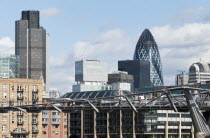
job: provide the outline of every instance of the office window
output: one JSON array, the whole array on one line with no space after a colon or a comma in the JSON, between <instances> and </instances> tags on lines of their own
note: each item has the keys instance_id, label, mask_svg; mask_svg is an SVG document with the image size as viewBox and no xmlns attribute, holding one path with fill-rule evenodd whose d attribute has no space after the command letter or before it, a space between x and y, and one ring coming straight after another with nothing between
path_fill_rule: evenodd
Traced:
<instances>
[{"instance_id":1,"label":"office window","mask_svg":"<svg viewBox=\"0 0 210 138\"><path fill-rule=\"evenodd\" d=\"M28 89L27 84L25 87L25 91L29 90Z\"/></svg>"},{"instance_id":2,"label":"office window","mask_svg":"<svg viewBox=\"0 0 210 138\"><path fill-rule=\"evenodd\" d=\"M53 128L58 128L58 125L53 125Z\"/></svg>"},{"instance_id":3,"label":"office window","mask_svg":"<svg viewBox=\"0 0 210 138\"><path fill-rule=\"evenodd\" d=\"M34 85L32 88L32 91L37 91L37 86Z\"/></svg>"},{"instance_id":4,"label":"office window","mask_svg":"<svg viewBox=\"0 0 210 138\"><path fill-rule=\"evenodd\" d=\"M5 91L6 89L6 84L2 84L2 90Z\"/></svg>"},{"instance_id":5,"label":"office window","mask_svg":"<svg viewBox=\"0 0 210 138\"><path fill-rule=\"evenodd\" d=\"M2 93L2 98L5 99L6 99L7 95L6 93Z\"/></svg>"},{"instance_id":6,"label":"office window","mask_svg":"<svg viewBox=\"0 0 210 138\"><path fill-rule=\"evenodd\" d=\"M6 101L2 101L2 105L3 107L7 106L7 102Z\"/></svg>"},{"instance_id":7,"label":"office window","mask_svg":"<svg viewBox=\"0 0 210 138\"><path fill-rule=\"evenodd\" d=\"M12 118L12 124L13 124L15 119L14 118L13 116Z\"/></svg>"},{"instance_id":8,"label":"office window","mask_svg":"<svg viewBox=\"0 0 210 138\"><path fill-rule=\"evenodd\" d=\"M42 134L45 135L46 135L46 131L42 131Z\"/></svg>"},{"instance_id":9,"label":"office window","mask_svg":"<svg viewBox=\"0 0 210 138\"><path fill-rule=\"evenodd\" d=\"M2 132L6 132L6 126L4 124L2 127Z\"/></svg>"},{"instance_id":10,"label":"office window","mask_svg":"<svg viewBox=\"0 0 210 138\"><path fill-rule=\"evenodd\" d=\"M6 117L2 117L2 123L6 123L7 122L7 118Z\"/></svg>"},{"instance_id":11,"label":"office window","mask_svg":"<svg viewBox=\"0 0 210 138\"><path fill-rule=\"evenodd\" d=\"M69 133L66 131L65 130L64 135L67 135Z\"/></svg>"},{"instance_id":12,"label":"office window","mask_svg":"<svg viewBox=\"0 0 210 138\"><path fill-rule=\"evenodd\" d=\"M53 132L54 135L58 135L58 132L57 131L53 131Z\"/></svg>"},{"instance_id":13,"label":"office window","mask_svg":"<svg viewBox=\"0 0 210 138\"><path fill-rule=\"evenodd\" d=\"M68 128L68 126L66 125L64 125L64 128Z\"/></svg>"},{"instance_id":14,"label":"office window","mask_svg":"<svg viewBox=\"0 0 210 138\"><path fill-rule=\"evenodd\" d=\"M15 90L14 87L14 85L11 86L13 92Z\"/></svg>"},{"instance_id":15,"label":"office window","mask_svg":"<svg viewBox=\"0 0 210 138\"><path fill-rule=\"evenodd\" d=\"M67 119L64 119L64 122L67 122Z\"/></svg>"},{"instance_id":16,"label":"office window","mask_svg":"<svg viewBox=\"0 0 210 138\"><path fill-rule=\"evenodd\" d=\"M19 84L17 89L20 90L18 91L22 90L22 86L20 85Z\"/></svg>"},{"instance_id":17,"label":"office window","mask_svg":"<svg viewBox=\"0 0 210 138\"><path fill-rule=\"evenodd\" d=\"M11 98L14 98L15 94L13 92L11 95Z\"/></svg>"}]
</instances>

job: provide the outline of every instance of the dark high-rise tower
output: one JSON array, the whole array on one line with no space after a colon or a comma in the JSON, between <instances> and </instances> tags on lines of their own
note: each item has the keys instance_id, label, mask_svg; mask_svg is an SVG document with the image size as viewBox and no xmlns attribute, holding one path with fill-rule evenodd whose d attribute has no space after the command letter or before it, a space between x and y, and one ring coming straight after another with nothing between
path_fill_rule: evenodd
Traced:
<instances>
[{"instance_id":1,"label":"dark high-rise tower","mask_svg":"<svg viewBox=\"0 0 210 138\"><path fill-rule=\"evenodd\" d=\"M47 56L47 45L48 37L44 28L39 25L39 11L22 11L22 16L21 20L16 21L15 28L15 54L19 56L19 62L20 78L39 79L40 79L42 76L47 87L47 75L48 71Z\"/></svg>"},{"instance_id":2,"label":"dark high-rise tower","mask_svg":"<svg viewBox=\"0 0 210 138\"><path fill-rule=\"evenodd\" d=\"M145 29L141 35L137 43L136 48L134 54L134 58L132 59L136 60L149 61L150 63L150 76L151 86L161 86L163 85L163 81L162 68L160 57L157 44L156 43L154 38L151 33L148 29Z\"/></svg>"},{"instance_id":3,"label":"dark high-rise tower","mask_svg":"<svg viewBox=\"0 0 210 138\"><path fill-rule=\"evenodd\" d=\"M40 27L39 22L39 11L22 11L22 20L28 20L28 28L34 28L38 29Z\"/></svg>"}]
</instances>

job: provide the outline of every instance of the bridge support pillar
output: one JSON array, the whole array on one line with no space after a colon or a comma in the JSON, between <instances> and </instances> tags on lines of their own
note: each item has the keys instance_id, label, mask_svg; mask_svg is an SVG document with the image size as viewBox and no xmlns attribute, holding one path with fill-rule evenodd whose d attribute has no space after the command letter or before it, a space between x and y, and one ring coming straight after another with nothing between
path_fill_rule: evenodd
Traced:
<instances>
[{"instance_id":1,"label":"bridge support pillar","mask_svg":"<svg viewBox=\"0 0 210 138\"><path fill-rule=\"evenodd\" d=\"M107 138L110 138L109 129L109 113L107 111Z\"/></svg>"},{"instance_id":2,"label":"bridge support pillar","mask_svg":"<svg viewBox=\"0 0 210 138\"><path fill-rule=\"evenodd\" d=\"M166 110L166 119L165 132L165 138L168 138L168 110Z\"/></svg>"},{"instance_id":3,"label":"bridge support pillar","mask_svg":"<svg viewBox=\"0 0 210 138\"><path fill-rule=\"evenodd\" d=\"M133 110L133 138L136 138L135 129L135 112Z\"/></svg>"},{"instance_id":4,"label":"bridge support pillar","mask_svg":"<svg viewBox=\"0 0 210 138\"><path fill-rule=\"evenodd\" d=\"M181 136L182 132L181 130L182 126L181 121L182 123L181 113L179 113L179 134L178 138L182 138L182 134Z\"/></svg>"},{"instance_id":5,"label":"bridge support pillar","mask_svg":"<svg viewBox=\"0 0 210 138\"><path fill-rule=\"evenodd\" d=\"M84 117L84 112L85 111L81 110L81 138L83 138L84 135L83 134L84 129L83 128L84 124L84 120L82 119L84 119L83 115Z\"/></svg>"},{"instance_id":6,"label":"bridge support pillar","mask_svg":"<svg viewBox=\"0 0 210 138\"><path fill-rule=\"evenodd\" d=\"M123 138L122 131L122 110L120 110L120 138Z\"/></svg>"},{"instance_id":7,"label":"bridge support pillar","mask_svg":"<svg viewBox=\"0 0 210 138\"><path fill-rule=\"evenodd\" d=\"M194 131L194 127L192 123L191 130L191 134L192 138L194 138L195 132Z\"/></svg>"},{"instance_id":8,"label":"bridge support pillar","mask_svg":"<svg viewBox=\"0 0 210 138\"><path fill-rule=\"evenodd\" d=\"M94 138L97 138L96 132L97 134L96 129L96 111L94 111L94 131L93 129L94 133Z\"/></svg>"}]
</instances>

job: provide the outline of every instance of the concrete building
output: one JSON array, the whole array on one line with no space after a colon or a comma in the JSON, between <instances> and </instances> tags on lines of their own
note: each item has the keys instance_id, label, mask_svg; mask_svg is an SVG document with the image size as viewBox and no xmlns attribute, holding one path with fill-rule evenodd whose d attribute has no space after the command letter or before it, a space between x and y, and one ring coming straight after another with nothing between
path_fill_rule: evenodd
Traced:
<instances>
[{"instance_id":1,"label":"concrete building","mask_svg":"<svg viewBox=\"0 0 210 138\"><path fill-rule=\"evenodd\" d=\"M128 74L127 72L123 71L113 71L113 72L108 74L108 84L117 83L115 82L120 82L131 83L132 85L133 81L133 76Z\"/></svg>"},{"instance_id":2,"label":"concrete building","mask_svg":"<svg viewBox=\"0 0 210 138\"><path fill-rule=\"evenodd\" d=\"M123 90L132 91L133 80L133 76L128 74L127 72L119 71L115 71L109 74L108 75L108 85L109 83L112 87L112 90Z\"/></svg>"},{"instance_id":3,"label":"concrete building","mask_svg":"<svg viewBox=\"0 0 210 138\"><path fill-rule=\"evenodd\" d=\"M107 84L108 79L107 64L104 62L96 60L83 60L79 61L76 61L75 64L75 82L76 80L77 84L73 85L73 92L87 91L102 90L110 89L112 88L108 85Z\"/></svg>"},{"instance_id":4,"label":"concrete building","mask_svg":"<svg viewBox=\"0 0 210 138\"><path fill-rule=\"evenodd\" d=\"M0 55L0 78L19 78L19 57L14 55Z\"/></svg>"},{"instance_id":5,"label":"concrete building","mask_svg":"<svg viewBox=\"0 0 210 138\"><path fill-rule=\"evenodd\" d=\"M196 62L198 63L194 63L190 66L189 71L189 79L188 81L189 85L201 83L199 84L206 84L206 81L210 81L210 63L206 62Z\"/></svg>"},{"instance_id":6,"label":"concrete building","mask_svg":"<svg viewBox=\"0 0 210 138\"><path fill-rule=\"evenodd\" d=\"M59 98L60 97L60 93L57 88L50 88L49 93L49 98Z\"/></svg>"},{"instance_id":7,"label":"concrete building","mask_svg":"<svg viewBox=\"0 0 210 138\"><path fill-rule=\"evenodd\" d=\"M49 57L48 52L48 46L49 42L47 42L48 40L49 39L45 29L44 28L40 26L39 19L39 11L22 11L22 16L21 20L17 20L15 24L15 55L19 55L19 62L20 78L35 79L40 79L42 75L46 86L46 90L48 90L48 60L47 58Z\"/></svg>"},{"instance_id":8,"label":"concrete building","mask_svg":"<svg viewBox=\"0 0 210 138\"><path fill-rule=\"evenodd\" d=\"M0 95L0 105L3 106L15 106L29 104L29 105L42 103L42 80L20 79L12 79L0 78L0 90L1 88ZM6 112L1 114L0 119L0 127L3 129L0 129L0 137L5 138L42 138L42 114L40 113L25 113L21 111L9 111L11 112Z\"/></svg>"},{"instance_id":9,"label":"concrete building","mask_svg":"<svg viewBox=\"0 0 210 138\"><path fill-rule=\"evenodd\" d=\"M51 110L45 111L46 110L42 111L42 138L68 138L68 118L67 113L61 113L55 110ZM43 101L49 102L53 102L54 100L54 98L43 98Z\"/></svg>"},{"instance_id":10,"label":"concrete building","mask_svg":"<svg viewBox=\"0 0 210 138\"><path fill-rule=\"evenodd\" d=\"M180 73L182 74L177 74L175 80L175 85L177 86L181 86L188 85L189 75L188 74Z\"/></svg>"}]
</instances>

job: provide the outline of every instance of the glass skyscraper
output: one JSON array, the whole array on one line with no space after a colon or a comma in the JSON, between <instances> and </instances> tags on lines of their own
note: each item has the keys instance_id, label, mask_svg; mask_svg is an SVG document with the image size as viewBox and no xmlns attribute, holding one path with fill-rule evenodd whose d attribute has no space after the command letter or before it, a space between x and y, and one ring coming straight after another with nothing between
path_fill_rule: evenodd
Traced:
<instances>
[{"instance_id":1,"label":"glass skyscraper","mask_svg":"<svg viewBox=\"0 0 210 138\"><path fill-rule=\"evenodd\" d=\"M0 78L18 78L19 76L19 57L15 55L0 55Z\"/></svg>"},{"instance_id":2,"label":"glass skyscraper","mask_svg":"<svg viewBox=\"0 0 210 138\"><path fill-rule=\"evenodd\" d=\"M160 58L160 53L159 55L158 47L156 43L154 38L151 33L148 29L145 29L141 35L137 43L136 48L134 54L134 58L132 59L136 60L149 61L150 63L150 78L151 86L163 86L163 79L162 70L162 66Z\"/></svg>"}]
</instances>

